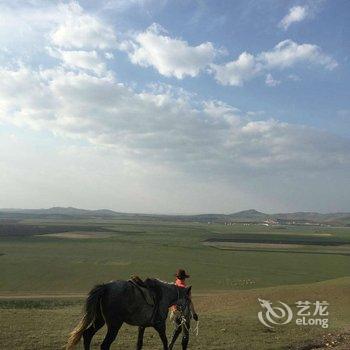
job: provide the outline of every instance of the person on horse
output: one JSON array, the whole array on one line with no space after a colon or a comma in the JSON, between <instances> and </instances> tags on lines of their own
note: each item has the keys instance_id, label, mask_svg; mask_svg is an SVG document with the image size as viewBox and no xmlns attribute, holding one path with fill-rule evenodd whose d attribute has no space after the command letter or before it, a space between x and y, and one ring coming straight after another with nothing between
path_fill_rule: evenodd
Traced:
<instances>
[{"instance_id":1,"label":"person on horse","mask_svg":"<svg viewBox=\"0 0 350 350\"><path fill-rule=\"evenodd\" d=\"M186 279L190 278L190 274L189 276L184 269L178 269L175 274L175 285L181 288L186 288ZM197 321L198 321L198 316L194 308L193 302L191 300L190 307L191 313L194 320ZM175 304L172 308L172 318L176 318L176 306Z\"/></svg>"}]
</instances>

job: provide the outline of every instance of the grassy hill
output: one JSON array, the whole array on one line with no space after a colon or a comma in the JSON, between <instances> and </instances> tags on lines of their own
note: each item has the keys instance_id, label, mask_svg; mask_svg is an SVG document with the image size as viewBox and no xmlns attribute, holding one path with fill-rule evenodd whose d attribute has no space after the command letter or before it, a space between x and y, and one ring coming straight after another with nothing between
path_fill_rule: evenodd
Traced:
<instances>
[{"instance_id":1,"label":"grassy hill","mask_svg":"<svg viewBox=\"0 0 350 350\"><path fill-rule=\"evenodd\" d=\"M190 349L197 350L201 349L214 350L230 349L249 350L294 350L324 348L349 349L350 342L344 333L347 329L350 316L350 305L349 301L350 287L350 278L342 278L318 283L292 286L283 286L242 291L235 291L200 293L194 293L193 300L200 316L199 333L198 337L191 333L190 338ZM68 333L79 320L84 299L83 297L56 296L32 299L0 299L0 325L2 336L2 349L29 350L33 349L50 350L62 349ZM291 306L295 314L296 310L294 303L299 300L328 300L331 304L329 319L330 327L326 329L319 327L296 326L293 322L287 325L278 326L270 330L258 322L257 314L261 310L257 298L263 298L274 301L281 300ZM112 349L121 349L130 350L135 348L137 332L135 327L124 325L119 334L117 341L113 344ZM153 329L146 329L144 350L160 349L160 342L158 337ZM94 339L92 349L98 350L106 329L102 329ZM171 336L173 326L169 321L168 326L168 337ZM180 349L180 338L176 349Z\"/></svg>"}]
</instances>

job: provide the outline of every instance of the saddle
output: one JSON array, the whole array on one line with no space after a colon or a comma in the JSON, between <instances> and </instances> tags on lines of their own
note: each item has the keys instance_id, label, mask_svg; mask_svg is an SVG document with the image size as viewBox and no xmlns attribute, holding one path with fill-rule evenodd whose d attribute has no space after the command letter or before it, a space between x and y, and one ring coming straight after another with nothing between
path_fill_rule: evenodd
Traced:
<instances>
[{"instance_id":1,"label":"saddle","mask_svg":"<svg viewBox=\"0 0 350 350\"><path fill-rule=\"evenodd\" d=\"M155 292L150 285L147 284L147 280L143 281L140 277L136 276L132 276L129 280L129 282L135 286L141 293L143 297L147 304L151 306L155 306L156 304L156 294Z\"/></svg>"}]
</instances>

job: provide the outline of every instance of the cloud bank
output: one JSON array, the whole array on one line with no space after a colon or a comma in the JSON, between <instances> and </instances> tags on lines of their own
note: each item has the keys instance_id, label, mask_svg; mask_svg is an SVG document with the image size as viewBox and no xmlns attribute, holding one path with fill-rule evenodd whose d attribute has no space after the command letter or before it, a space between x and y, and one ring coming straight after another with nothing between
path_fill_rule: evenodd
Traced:
<instances>
[{"instance_id":1,"label":"cloud bank","mask_svg":"<svg viewBox=\"0 0 350 350\"><path fill-rule=\"evenodd\" d=\"M112 149L118 155L134 161L163 164L186 171L196 171L201 168L216 169L229 179L231 171L238 172L250 170L269 172L292 169L319 169L331 166L340 167L348 164L348 141L309 127L279 122L273 118L262 120L252 120L250 115L220 101L201 100L181 89L176 90L152 85L150 89L138 92L118 80L114 72L107 69L107 60L115 59L110 50L125 49L133 63L143 66L153 66L161 74L181 79L188 75L194 77L209 66L219 84L239 86L256 77L265 74L265 83L272 88L281 83L269 72L281 71L302 63L319 66L332 71L337 65L336 61L324 53L318 46L310 44L299 44L291 40L282 41L271 50L254 55L244 52L235 60L222 65L214 64L214 59L220 52L210 42L191 47L186 41L171 38L163 28L153 23L145 32L133 34L131 39L118 42L117 37L112 27L97 17L86 13L75 1L65 5L58 5L56 16L50 7L49 18L53 24L49 27L45 50L55 61L50 68L36 68L20 63L0 67L0 119L19 126L26 126L36 130L45 130L64 137L85 140L97 146Z\"/></svg>"},{"instance_id":2,"label":"cloud bank","mask_svg":"<svg viewBox=\"0 0 350 350\"><path fill-rule=\"evenodd\" d=\"M93 144L113 149L116 153L131 160L165 164L184 170L204 168L208 171L213 168L224 170L227 176L233 171L252 169L259 171L270 171L294 169L318 169L349 165L349 142L312 128L280 122L273 119L253 121L245 114L230 106L218 101L199 101L195 107L187 95L176 96L170 92L156 93L152 91L137 93L116 80L112 73L100 77L83 72L76 72L60 67L54 69L33 71L25 67L20 67L16 70L0 69L0 116L2 120L22 126L27 126L39 130L45 129L61 136L86 140Z\"/></svg>"}]
</instances>

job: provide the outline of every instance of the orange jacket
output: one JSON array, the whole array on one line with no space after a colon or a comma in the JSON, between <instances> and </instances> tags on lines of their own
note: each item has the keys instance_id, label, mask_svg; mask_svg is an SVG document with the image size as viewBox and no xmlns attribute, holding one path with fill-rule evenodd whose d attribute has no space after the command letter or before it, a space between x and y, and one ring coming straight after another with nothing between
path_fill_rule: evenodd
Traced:
<instances>
[{"instance_id":1,"label":"orange jacket","mask_svg":"<svg viewBox=\"0 0 350 350\"><path fill-rule=\"evenodd\" d=\"M185 280L181 280L178 278L176 278L175 283L175 285L181 288L186 288L186 285ZM175 304L171 306L172 310L175 311L176 311L177 307L176 308L176 304Z\"/></svg>"},{"instance_id":2,"label":"orange jacket","mask_svg":"<svg viewBox=\"0 0 350 350\"><path fill-rule=\"evenodd\" d=\"M186 284L185 280L181 280L178 278L176 278L175 282L176 286L183 288L186 288Z\"/></svg>"}]
</instances>

